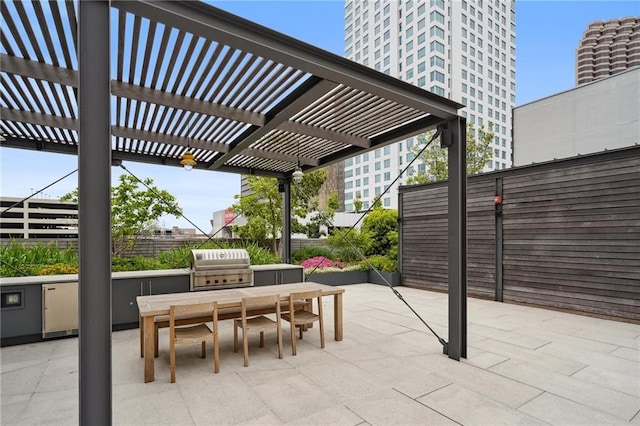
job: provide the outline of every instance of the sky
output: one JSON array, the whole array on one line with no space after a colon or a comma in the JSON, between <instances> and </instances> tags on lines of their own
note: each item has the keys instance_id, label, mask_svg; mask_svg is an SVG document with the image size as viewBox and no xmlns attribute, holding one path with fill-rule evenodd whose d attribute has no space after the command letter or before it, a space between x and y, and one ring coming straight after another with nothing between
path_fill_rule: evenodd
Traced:
<instances>
[{"instance_id":1,"label":"sky","mask_svg":"<svg viewBox=\"0 0 640 426\"><path fill-rule=\"evenodd\" d=\"M575 53L579 41L588 24L594 21L640 15L640 1L554 1L518 0L516 4L516 105L520 105L573 88L575 84ZM339 55L343 55L344 12L342 1L210 1L217 7ZM188 172L180 168L126 162L126 168L139 178L152 178L156 187L166 190L176 197L186 217L204 232L211 232L210 220L214 211L223 210L233 204L235 195L240 192L240 175L194 170ZM30 195L77 168L77 156L54 154L5 148L0 148L0 192L5 196L24 198ZM42 198L57 198L77 187L77 173L72 176L44 191ZM170 228L174 226L193 228L186 219L170 216L160 219L160 226ZM112 171L112 183L116 184L122 169L114 167Z\"/></svg>"}]
</instances>

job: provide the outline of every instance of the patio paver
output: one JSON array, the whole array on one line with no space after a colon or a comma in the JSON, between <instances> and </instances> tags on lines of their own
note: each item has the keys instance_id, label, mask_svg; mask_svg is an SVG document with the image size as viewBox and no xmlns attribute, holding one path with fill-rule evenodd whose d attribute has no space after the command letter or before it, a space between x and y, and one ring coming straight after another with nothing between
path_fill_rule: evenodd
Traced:
<instances>
[{"instance_id":1,"label":"patio paver","mask_svg":"<svg viewBox=\"0 0 640 426\"><path fill-rule=\"evenodd\" d=\"M213 374L211 348L208 359L199 359L197 347L180 346L177 356L177 383L169 383L167 330L160 332L160 357L156 359L156 382L144 384L137 329L112 333L113 373L113 424L220 424L374 425L395 424L627 424L640 425L640 358L640 325L469 298L469 358L458 363L443 356L440 344L388 288L369 284L347 285L344 300L345 339L339 343L328 337L325 350L319 348L319 335L313 328L299 343L298 356L292 357L286 331L284 359L278 360L274 337L267 335L264 349L257 346L257 338L250 342L250 367L243 367L241 353L233 353L233 330L231 322L221 321L221 374ZM78 420L78 395L77 338L71 338L0 349L2 411L0 421L4 425L43 424L75 424ZM430 325L446 339L447 294L398 287L403 296ZM332 336L333 324L328 319L326 335ZM325 312L331 312L332 299L325 302Z\"/></svg>"}]
</instances>

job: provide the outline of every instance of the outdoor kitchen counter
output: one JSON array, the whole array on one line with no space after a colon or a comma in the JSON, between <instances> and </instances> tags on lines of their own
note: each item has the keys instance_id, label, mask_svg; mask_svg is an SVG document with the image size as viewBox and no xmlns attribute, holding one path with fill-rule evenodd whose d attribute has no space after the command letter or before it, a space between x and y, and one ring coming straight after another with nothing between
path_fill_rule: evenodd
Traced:
<instances>
[{"instance_id":1,"label":"outdoor kitchen counter","mask_svg":"<svg viewBox=\"0 0 640 426\"><path fill-rule=\"evenodd\" d=\"M142 324L141 330L143 345L144 369L144 383L154 381L155 327L155 320L156 316L169 315L170 306L176 304L204 303L217 302L219 308L229 308L240 307L243 297L279 295L284 301L291 293L318 290L322 290L324 296L334 296L334 339L340 342L343 338L343 322L342 295L345 290L341 288L310 282L300 282L300 283L216 290L143 296L136 297Z\"/></svg>"}]
</instances>

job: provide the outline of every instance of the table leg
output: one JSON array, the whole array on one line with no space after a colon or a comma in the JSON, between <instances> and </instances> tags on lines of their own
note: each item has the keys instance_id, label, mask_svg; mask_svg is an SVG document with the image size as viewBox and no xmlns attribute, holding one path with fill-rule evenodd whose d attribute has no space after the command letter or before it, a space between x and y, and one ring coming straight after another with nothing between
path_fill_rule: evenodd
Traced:
<instances>
[{"instance_id":1,"label":"table leg","mask_svg":"<svg viewBox=\"0 0 640 426\"><path fill-rule=\"evenodd\" d=\"M140 357L144 357L144 326L143 319L140 315L139 318L139 327L140 353Z\"/></svg>"},{"instance_id":2,"label":"table leg","mask_svg":"<svg viewBox=\"0 0 640 426\"><path fill-rule=\"evenodd\" d=\"M146 316L144 319L144 382L146 383L154 381L154 348L154 316Z\"/></svg>"},{"instance_id":3,"label":"table leg","mask_svg":"<svg viewBox=\"0 0 640 426\"><path fill-rule=\"evenodd\" d=\"M336 341L343 341L343 316L342 297L342 293L334 294L334 333Z\"/></svg>"}]
</instances>

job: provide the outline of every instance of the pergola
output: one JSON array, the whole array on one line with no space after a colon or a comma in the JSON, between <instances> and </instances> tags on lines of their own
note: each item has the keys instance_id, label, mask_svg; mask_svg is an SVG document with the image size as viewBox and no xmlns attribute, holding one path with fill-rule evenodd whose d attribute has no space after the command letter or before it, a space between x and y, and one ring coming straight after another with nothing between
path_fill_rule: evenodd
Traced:
<instances>
[{"instance_id":1,"label":"pergola","mask_svg":"<svg viewBox=\"0 0 640 426\"><path fill-rule=\"evenodd\" d=\"M192 150L199 169L276 177L283 183L285 212L289 213L291 175L298 163L307 172L438 127L449 157L449 358L466 357L466 209L465 120L456 113L462 105L200 2L128 0L32 3L2 1L2 26L0 126L0 146L79 155L80 351L80 423L111 418L111 366L110 164L128 160L179 167L183 153ZM286 213L283 236L286 260L290 254L290 217Z\"/></svg>"}]
</instances>

